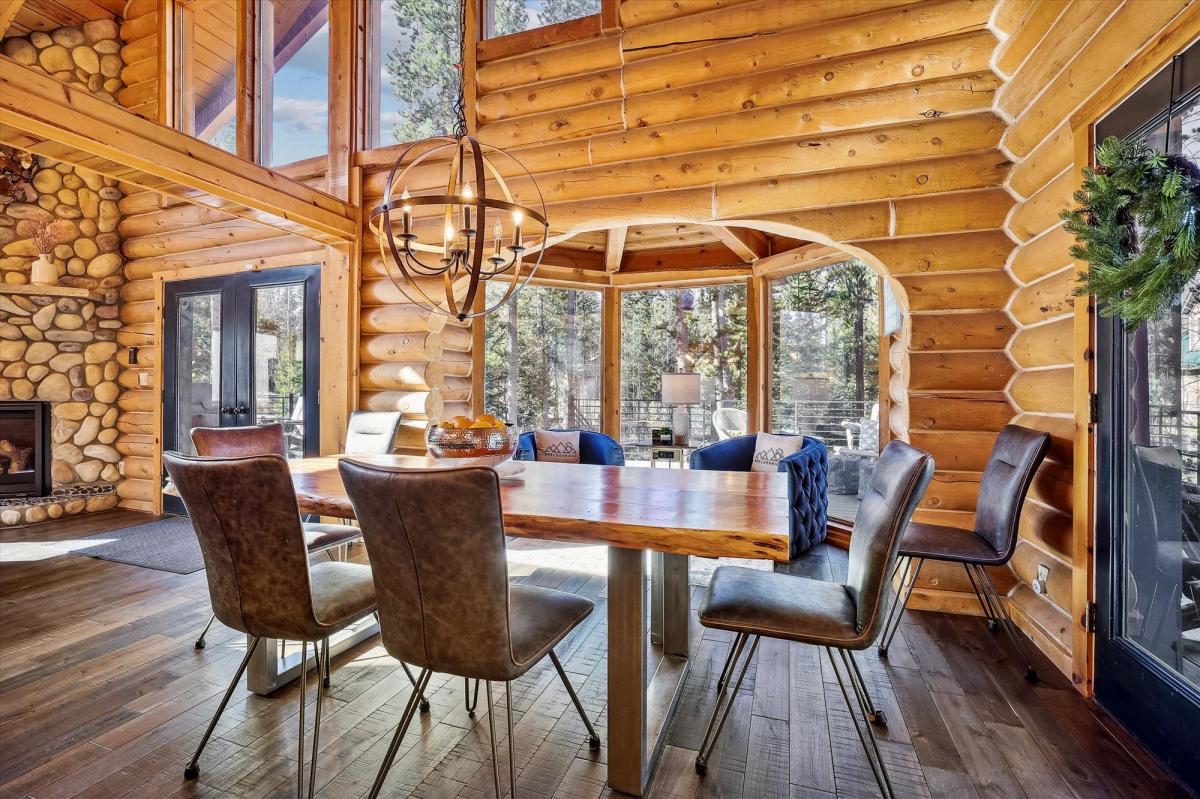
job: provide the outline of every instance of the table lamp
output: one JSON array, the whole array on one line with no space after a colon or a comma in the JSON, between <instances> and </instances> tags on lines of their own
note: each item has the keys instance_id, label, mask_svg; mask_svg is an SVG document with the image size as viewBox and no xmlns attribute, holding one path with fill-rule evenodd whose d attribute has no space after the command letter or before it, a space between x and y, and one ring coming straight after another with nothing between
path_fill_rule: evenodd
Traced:
<instances>
[{"instance_id":1,"label":"table lamp","mask_svg":"<svg viewBox=\"0 0 1200 799\"><path fill-rule=\"evenodd\" d=\"M701 398L701 386L700 375L696 373L674 373L662 375L662 403L675 406L672 417L672 426L677 444L687 445L689 439L691 418L688 406L699 403Z\"/></svg>"}]
</instances>

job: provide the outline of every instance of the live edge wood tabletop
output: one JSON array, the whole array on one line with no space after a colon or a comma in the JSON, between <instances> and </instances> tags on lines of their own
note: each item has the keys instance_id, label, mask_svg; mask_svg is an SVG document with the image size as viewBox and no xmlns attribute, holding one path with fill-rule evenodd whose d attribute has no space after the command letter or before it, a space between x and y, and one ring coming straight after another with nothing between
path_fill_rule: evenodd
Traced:
<instances>
[{"instance_id":1,"label":"live edge wood tabletop","mask_svg":"<svg viewBox=\"0 0 1200 799\"><path fill-rule=\"evenodd\" d=\"M558 541L608 545L608 719L607 760L609 785L620 792L641 796L649 784L689 670L689 627L688 555L787 561L788 508L786 474L669 470L532 462L523 462L525 472L500 483L505 529L514 535ZM301 512L350 518L354 511L346 496L337 467L339 455L290 461ZM447 467L430 458L410 456L353 456L356 461L403 468ZM654 555L651 600L647 603L647 551Z\"/></svg>"},{"instance_id":2,"label":"live edge wood tabletop","mask_svg":"<svg viewBox=\"0 0 1200 799\"><path fill-rule=\"evenodd\" d=\"M780 473L667 470L522 461L524 473L500 483L506 530L511 534L540 539L597 544L713 558L722 557L786 561L788 528L786 476ZM301 512L349 518L354 514L341 482L336 462L343 456L325 456L290 462ZM431 458L412 456L352 456L358 462L404 468L450 468Z\"/></svg>"}]
</instances>

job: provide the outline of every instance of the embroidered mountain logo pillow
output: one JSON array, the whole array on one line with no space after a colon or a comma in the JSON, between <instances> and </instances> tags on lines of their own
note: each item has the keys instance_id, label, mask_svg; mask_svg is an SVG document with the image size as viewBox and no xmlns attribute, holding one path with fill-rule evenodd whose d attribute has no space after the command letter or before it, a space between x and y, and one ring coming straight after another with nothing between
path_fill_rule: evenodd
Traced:
<instances>
[{"instance_id":1,"label":"embroidered mountain logo pillow","mask_svg":"<svg viewBox=\"0 0 1200 799\"><path fill-rule=\"evenodd\" d=\"M536 457L537 461L560 463L580 463L579 444L579 431L558 431L534 430Z\"/></svg>"},{"instance_id":2,"label":"embroidered mountain logo pillow","mask_svg":"<svg viewBox=\"0 0 1200 799\"><path fill-rule=\"evenodd\" d=\"M751 471L765 472L774 472L778 470L778 465L781 460L799 451L803 445L803 436L795 435L777 435L761 432L757 434L755 449L752 461Z\"/></svg>"}]
</instances>

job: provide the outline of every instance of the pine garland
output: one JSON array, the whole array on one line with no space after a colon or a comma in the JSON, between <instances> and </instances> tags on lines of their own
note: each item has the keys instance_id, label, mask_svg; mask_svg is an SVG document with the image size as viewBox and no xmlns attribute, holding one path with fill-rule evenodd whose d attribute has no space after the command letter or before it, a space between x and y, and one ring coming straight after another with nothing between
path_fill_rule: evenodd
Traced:
<instances>
[{"instance_id":1,"label":"pine garland","mask_svg":"<svg viewBox=\"0 0 1200 799\"><path fill-rule=\"evenodd\" d=\"M1185 157L1152 152L1143 141L1128 141L1109 136L1096 150L1097 167L1085 169L1083 187L1073 195L1079 207L1062 212L1066 230L1075 235L1078 243L1071 247L1071 256L1089 264L1088 272L1080 273L1076 296L1095 294L1101 302L1101 314L1119 317L1131 329L1166 312L1200 269L1200 247L1197 238L1197 212L1200 205L1200 171Z\"/></svg>"}]
</instances>

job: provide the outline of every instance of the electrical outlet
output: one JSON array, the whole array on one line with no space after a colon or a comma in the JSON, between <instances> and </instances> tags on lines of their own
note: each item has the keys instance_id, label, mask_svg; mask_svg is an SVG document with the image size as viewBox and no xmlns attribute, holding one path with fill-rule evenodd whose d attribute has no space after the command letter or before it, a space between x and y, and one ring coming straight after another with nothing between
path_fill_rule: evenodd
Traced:
<instances>
[{"instance_id":1,"label":"electrical outlet","mask_svg":"<svg viewBox=\"0 0 1200 799\"><path fill-rule=\"evenodd\" d=\"M151 382L151 375L146 372L140 372L138 376L139 386L149 386Z\"/></svg>"},{"instance_id":2,"label":"electrical outlet","mask_svg":"<svg viewBox=\"0 0 1200 799\"><path fill-rule=\"evenodd\" d=\"M125 463L122 461L118 461L117 464L118 472L120 476L125 476Z\"/></svg>"},{"instance_id":3,"label":"electrical outlet","mask_svg":"<svg viewBox=\"0 0 1200 799\"><path fill-rule=\"evenodd\" d=\"M1046 593L1050 570L1049 566L1045 564L1038 564L1037 577L1033 582L1031 586L1032 590L1037 594L1041 595Z\"/></svg>"}]
</instances>

